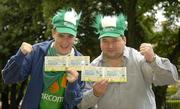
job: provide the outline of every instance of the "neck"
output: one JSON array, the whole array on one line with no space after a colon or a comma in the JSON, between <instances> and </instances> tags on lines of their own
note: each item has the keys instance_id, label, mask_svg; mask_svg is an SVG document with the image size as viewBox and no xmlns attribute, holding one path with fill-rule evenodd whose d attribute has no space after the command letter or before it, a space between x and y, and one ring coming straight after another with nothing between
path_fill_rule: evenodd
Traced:
<instances>
[{"instance_id":1,"label":"neck","mask_svg":"<svg viewBox=\"0 0 180 109\"><path fill-rule=\"evenodd\" d=\"M103 62L104 66L111 67L119 67L123 65L123 56L119 56L121 57L115 58L111 59L113 58L103 57L104 62L103 60Z\"/></svg>"}]
</instances>

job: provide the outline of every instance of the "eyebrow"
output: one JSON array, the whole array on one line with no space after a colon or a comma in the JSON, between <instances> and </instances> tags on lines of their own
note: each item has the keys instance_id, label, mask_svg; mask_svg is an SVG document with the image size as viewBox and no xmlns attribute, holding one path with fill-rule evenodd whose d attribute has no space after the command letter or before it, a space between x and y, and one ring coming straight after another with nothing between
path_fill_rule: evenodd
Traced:
<instances>
[{"instance_id":1,"label":"eyebrow","mask_svg":"<svg viewBox=\"0 0 180 109\"><path fill-rule=\"evenodd\" d=\"M67 36L67 34L68 34L69 37L73 37L73 35L69 34L68 33L66 34L67 33L59 33L59 36L64 36L62 37Z\"/></svg>"}]
</instances>

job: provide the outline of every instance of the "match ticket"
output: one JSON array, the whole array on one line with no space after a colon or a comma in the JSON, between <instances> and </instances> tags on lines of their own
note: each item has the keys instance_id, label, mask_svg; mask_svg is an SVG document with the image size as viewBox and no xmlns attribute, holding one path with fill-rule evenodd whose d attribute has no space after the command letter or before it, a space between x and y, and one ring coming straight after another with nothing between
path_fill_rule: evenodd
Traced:
<instances>
[{"instance_id":1,"label":"match ticket","mask_svg":"<svg viewBox=\"0 0 180 109\"><path fill-rule=\"evenodd\" d=\"M81 80L84 81L98 81L103 79L107 79L110 82L127 82L127 76L126 67L99 67L91 66L87 66L85 67L84 68L84 69L81 74Z\"/></svg>"},{"instance_id":2,"label":"match ticket","mask_svg":"<svg viewBox=\"0 0 180 109\"><path fill-rule=\"evenodd\" d=\"M84 67L85 66L89 65L90 63L90 57L88 56L45 56L45 60L44 63L45 61L44 68L45 66L45 71L66 71L64 70L68 67L69 68L75 69L73 70L81 71Z\"/></svg>"}]
</instances>

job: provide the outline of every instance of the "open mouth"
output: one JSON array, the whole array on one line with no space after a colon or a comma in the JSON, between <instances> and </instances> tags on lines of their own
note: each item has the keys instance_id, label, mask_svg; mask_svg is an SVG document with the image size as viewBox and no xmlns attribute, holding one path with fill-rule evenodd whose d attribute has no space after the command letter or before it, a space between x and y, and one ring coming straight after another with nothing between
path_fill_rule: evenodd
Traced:
<instances>
[{"instance_id":1,"label":"open mouth","mask_svg":"<svg viewBox=\"0 0 180 109\"><path fill-rule=\"evenodd\" d=\"M61 45L59 46L63 49L66 49L70 47L67 45Z\"/></svg>"}]
</instances>

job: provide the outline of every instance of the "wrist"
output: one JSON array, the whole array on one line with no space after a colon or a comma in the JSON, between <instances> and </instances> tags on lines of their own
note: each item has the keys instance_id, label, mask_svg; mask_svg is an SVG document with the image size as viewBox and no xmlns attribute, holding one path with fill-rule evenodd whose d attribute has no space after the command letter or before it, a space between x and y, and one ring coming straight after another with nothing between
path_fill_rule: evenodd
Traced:
<instances>
[{"instance_id":1,"label":"wrist","mask_svg":"<svg viewBox=\"0 0 180 109\"><path fill-rule=\"evenodd\" d=\"M154 54L151 61L148 62L151 63L155 62L156 58L156 55Z\"/></svg>"},{"instance_id":2,"label":"wrist","mask_svg":"<svg viewBox=\"0 0 180 109\"><path fill-rule=\"evenodd\" d=\"M153 63L156 59L156 54L154 54L152 61Z\"/></svg>"}]
</instances>

